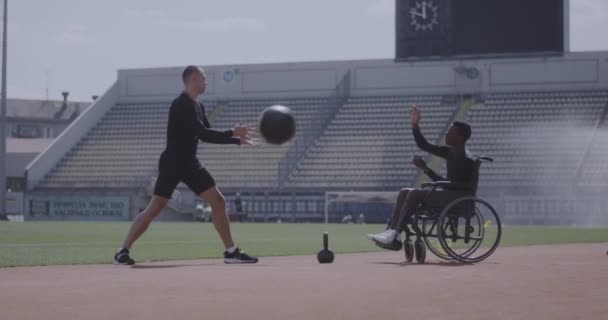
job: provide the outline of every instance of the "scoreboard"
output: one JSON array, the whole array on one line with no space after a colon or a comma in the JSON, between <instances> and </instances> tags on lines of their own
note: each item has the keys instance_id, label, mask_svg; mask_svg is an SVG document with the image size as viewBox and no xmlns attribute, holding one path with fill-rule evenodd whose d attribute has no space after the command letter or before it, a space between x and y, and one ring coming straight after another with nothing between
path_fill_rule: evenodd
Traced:
<instances>
[{"instance_id":1,"label":"scoreboard","mask_svg":"<svg viewBox=\"0 0 608 320\"><path fill-rule=\"evenodd\" d=\"M562 54L565 49L565 15L564 0L396 0L396 60L431 57L502 55L525 54Z\"/></svg>"}]
</instances>

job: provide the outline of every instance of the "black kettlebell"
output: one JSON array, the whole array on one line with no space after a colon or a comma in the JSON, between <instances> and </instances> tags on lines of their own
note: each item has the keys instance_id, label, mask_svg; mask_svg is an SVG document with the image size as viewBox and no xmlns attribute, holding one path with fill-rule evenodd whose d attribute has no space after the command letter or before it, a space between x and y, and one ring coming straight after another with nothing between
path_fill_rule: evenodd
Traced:
<instances>
[{"instance_id":1,"label":"black kettlebell","mask_svg":"<svg viewBox=\"0 0 608 320\"><path fill-rule=\"evenodd\" d=\"M328 247L328 234L326 231L323 236L323 249L319 252L317 256L319 263L332 263L334 259L334 254Z\"/></svg>"}]
</instances>

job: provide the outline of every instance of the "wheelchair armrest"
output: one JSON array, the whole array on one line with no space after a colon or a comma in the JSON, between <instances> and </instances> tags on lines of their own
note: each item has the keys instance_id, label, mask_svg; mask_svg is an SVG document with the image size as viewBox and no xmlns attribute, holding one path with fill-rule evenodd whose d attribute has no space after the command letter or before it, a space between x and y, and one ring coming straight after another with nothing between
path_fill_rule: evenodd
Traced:
<instances>
[{"instance_id":1,"label":"wheelchair armrest","mask_svg":"<svg viewBox=\"0 0 608 320\"><path fill-rule=\"evenodd\" d=\"M421 186L423 188L430 188L443 187L452 183L449 181L436 181L434 182L430 182L422 183Z\"/></svg>"},{"instance_id":2,"label":"wheelchair armrest","mask_svg":"<svg viewBox=\"0 0 608 320\"><path fill-rule=\"evenodd\" d=\"M478 159L484 162L493 162L494 160L493 158L485 156L480 156Z\"/></svg>"},{"instance_id":3,"label":"wheelchair armrest","mask_svg":"<svg viewBox=\"0 0 608 320\"><path fill-rule=\"evenodd\" d=\"M431 182L426 182L421 184L421 188L424 189L435 187L435 183Z\"/></svg>"},{"instance_id":4,"label":"wheelchair armrest","mask_svg":"<svg viewBox=\"0 0 608 320\"><path fill-rule=\"evenodd\" d=\"M444 181L437 181L435 182L429 182L421 184L422 189L423 188L431 188L429 187L435 188L439 187L444 188L448 187L449 189L456 190L472 190L471 184L467 183L458 182Z\"/></svg>"}]
</instances>

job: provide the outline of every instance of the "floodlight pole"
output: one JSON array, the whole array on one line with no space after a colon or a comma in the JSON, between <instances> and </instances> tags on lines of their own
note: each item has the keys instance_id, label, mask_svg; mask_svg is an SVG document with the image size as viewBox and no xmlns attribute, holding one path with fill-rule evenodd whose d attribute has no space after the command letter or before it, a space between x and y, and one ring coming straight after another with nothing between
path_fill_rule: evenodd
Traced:
<instances>
[{"instance_id":1,"label":"floodlight pole","mask_svg":"<svg viewBox=\"0 0 608 320\"><path fill-rule=\"evenodd\" d=\"M0 108L0 220L7 220L6 211L6 152L7 110L7 41L7 14L8 0L4 0L3 36L2 57L2 80Z\"/></svg>"}]
</instances>

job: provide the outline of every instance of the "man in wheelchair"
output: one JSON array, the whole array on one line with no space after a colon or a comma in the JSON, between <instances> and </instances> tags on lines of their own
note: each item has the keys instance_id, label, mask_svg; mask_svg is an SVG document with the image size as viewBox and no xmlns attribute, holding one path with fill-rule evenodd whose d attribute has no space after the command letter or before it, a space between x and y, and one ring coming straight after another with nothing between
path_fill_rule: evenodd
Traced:
<instances>
[{"instance_id":1,"label":"man in wheelchair","mask_svg":"<svg viewBox=\"0 0 608 320\"><path fill-rule=\"evenodd\" d=\"M412 158L412 163L434 181L449 181L450 183L442 186L442 190L428 190L405 188L400 190L392 215L385 232L377 234L368 234L368 238L385 249L390 249L389 245L396 241L401 241L400 236L417 207L422 203L437 202L445 203L463 195L463 190L471 189L474 183L475 161L465 147L467 141L471 135L471 128L467 123L456 121L451 125L445 137L446 146L439 146L429 143L422 134L419 127L419 122L421 118L421 112L416 106L412 106L410 114L412 131L417 145L420 149L446 160L447 166L447 179L439 175L430 168L422 158L416 155ZM428 197L432 191L432 196Z\"/></svg>"}]
</instances>

